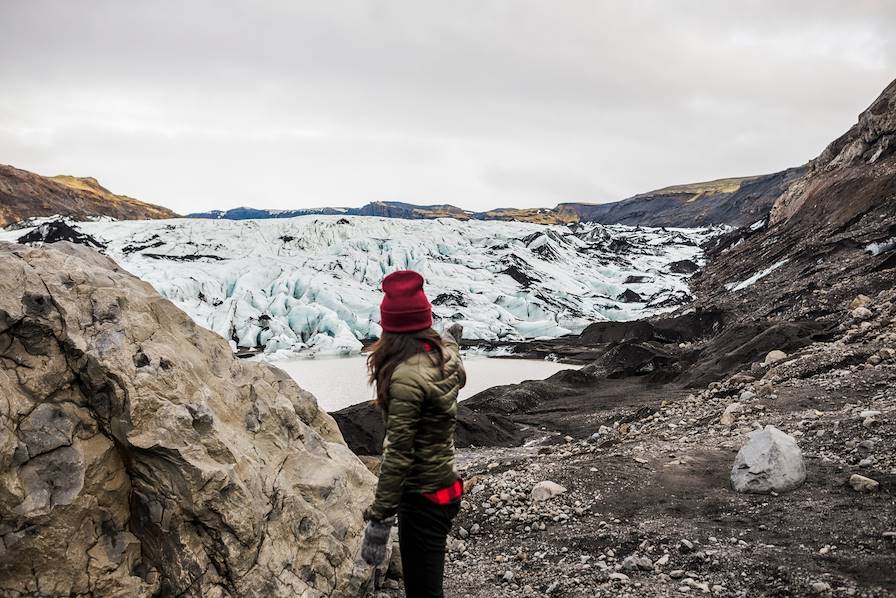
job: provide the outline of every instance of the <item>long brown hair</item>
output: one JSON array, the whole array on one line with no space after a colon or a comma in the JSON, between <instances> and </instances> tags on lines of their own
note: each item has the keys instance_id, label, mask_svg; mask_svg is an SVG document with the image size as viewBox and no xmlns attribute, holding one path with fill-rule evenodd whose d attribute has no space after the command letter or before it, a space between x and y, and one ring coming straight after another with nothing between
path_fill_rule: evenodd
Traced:
<instances>
[{"instance_id":1,"label":"long brown hair","mask_svg":"<svg viewBox=\"0 0 896 598\"><path fill-rule=\"evenodd\" d=\"M419 332L409 333L390 333L384 332L381 337L370 346L367 364L369 376L368 380L370 384L375 385L376 393L375 404L388 411L389 395L389 386L393 372L399 364L416 354L425 351L425 346L430 345L429 354L433 357L437 366L442 370L445 361L444 348L441 338L434 329L430 328Z\"/></svg>"}]
</instances>

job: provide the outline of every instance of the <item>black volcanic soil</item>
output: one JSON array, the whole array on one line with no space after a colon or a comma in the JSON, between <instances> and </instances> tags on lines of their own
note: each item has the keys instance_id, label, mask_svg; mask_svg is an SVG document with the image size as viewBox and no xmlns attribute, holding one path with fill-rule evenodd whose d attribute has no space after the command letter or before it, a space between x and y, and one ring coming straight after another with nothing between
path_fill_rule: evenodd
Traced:
<instances>
[{"instance_id":1,"label":"black volcanic soil","mask_svg":"<svg viewBox=\"0 0 896 598\"><path fill-rule=\"evenodd\" d=\"M861 320L844 308L836 325L827 325L822 339L804 341L783 359L763 365L764 355L730 369L710 385L688 388L686 371L673 382L651 382L651 374L606 378L606 364L560 372L549 379L490 389L463 402L468 411L503 417L524 429L528 441L522 446L460 449L458 466L468 483L468 494L450 540L445 595L478 598L529 596L677 596L691 593L724 596L896 596L896 290L890 289L868 299L869 318ZM730 490L729 474L736 454L751 430L770 424L796 437L806 459L807 481L795 491L779 495L745 495ZM560 483L568 492L543 503L532 502L528 492L543 479ZM879 481L880 489L872 493L855 492L847 481L854 472ZM651 569L631 571L621 565L629 555L650 559ZM726 407L737 401L744 408L730 424L719 419ZM717 340L713 337L692 342L678 354L685 355ZM882 412L869 423L862 413L867 410Z\"/></svg>"}]
</instances>

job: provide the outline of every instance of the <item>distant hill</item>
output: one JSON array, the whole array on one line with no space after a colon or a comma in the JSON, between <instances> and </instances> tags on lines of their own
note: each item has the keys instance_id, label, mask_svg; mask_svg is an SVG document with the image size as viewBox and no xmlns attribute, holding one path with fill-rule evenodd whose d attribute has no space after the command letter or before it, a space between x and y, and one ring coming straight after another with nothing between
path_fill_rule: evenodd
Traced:
<instances>
[{"instance_id":1,"label":"distant hill","mask_svg":"<svg viewBox=\"0 0 896 598\"><path fill-rule=\"evenodd\" d=\"M686 227L725 224L736 226L748 225L767 217L773 204L789 185L805 173L805 167L798 167L766 175L723 179L706 182L673 186L637 195L617 202L601 204L586 204L580 203L560 204L557 209L577 212L580 220L608 224L619 224Z\"/></svg>"},{"instance_id":2,"label":"distant hill","mask_svg":"<svg viewBox=\"0 0 896 598\"><path fill-rule=\"evenodd\" d=\"M33 217L53 216L57 214L81 220L104 216L120 219L155 219L177 217L176 213L166 208L144 202L122 195L117 195L100 185L96 179L87 177L81 178L66 175L47 177L0 163L0 227Z\"/></svg>"},{"instance_id":3,"label":"distant hill","mask_svg":"<svg viewBox=\"0 0 896 598\"><path fill-rule=\"evenodd\" d=\"M188 214L194 218L254 219L283 218L312 214L338 214L375 216L408 219L430 219L448 217L463 220L496 220L554 224L585 222L654 226L689 227L723 224L742 227L767 217L773 204L791 182L799 178L805 171L805 167L798 167L767 175L723 179L705 182L672 186L642 194L616 202L600 204L578 203L563 203L553 208L502 208L481 212L473 212L449 204L421 205L393 201L373 202L359 208L328 208L293 210L266 210L242 207L230 210Z\"/></svg>"}]
</instances>

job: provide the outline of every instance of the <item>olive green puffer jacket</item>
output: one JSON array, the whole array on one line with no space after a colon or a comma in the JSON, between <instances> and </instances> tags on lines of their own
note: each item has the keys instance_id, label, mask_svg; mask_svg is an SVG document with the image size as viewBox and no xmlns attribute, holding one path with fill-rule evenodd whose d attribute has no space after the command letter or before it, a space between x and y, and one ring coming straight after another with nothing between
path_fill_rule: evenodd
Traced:
<instances>
[{"instance_id":1,"label":"olive green puffer jacket","mask_svg":"<svg viewBox=\"0 0 896 598\"><path fill-rule=\"evenodd\" d=\"M388 412L384 414L386 419L386 435L383 447L383 458L374 502L365 515L368 519L378 521L395 514L403 492L431 492L450 485L458 478L454 468L454 439L458 392L467 382L457 343L448 335L443 335L445 362L441 372L432 353L420 352L397 366L390 381Z\"/></svg>"}]
</instances>

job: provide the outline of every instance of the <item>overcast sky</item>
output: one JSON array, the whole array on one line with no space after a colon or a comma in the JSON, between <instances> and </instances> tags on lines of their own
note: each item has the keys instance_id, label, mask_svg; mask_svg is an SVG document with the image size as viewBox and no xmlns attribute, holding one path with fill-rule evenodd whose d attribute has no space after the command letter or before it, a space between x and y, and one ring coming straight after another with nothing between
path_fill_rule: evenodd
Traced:
<instances>
[{"instance_id":1,"label":"overcast sky","mask_svg":"<svg viewBox=\"0 0 896 598\"><path fill-rule=\"evenodd\" d=\"M896 1L599 1L276 1L0 0L0 162L46 174L93 176L110 189L185 212L245 205L274 208L356 206L375 200L454 204L476 210L505 206L551 206L564 201L606 202L671 184L769 172L805 162L847 129L896 74Z\"/></svg>"}]
</instances>

